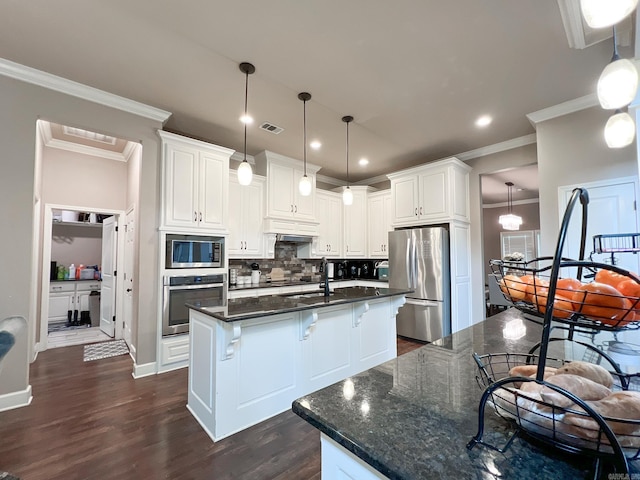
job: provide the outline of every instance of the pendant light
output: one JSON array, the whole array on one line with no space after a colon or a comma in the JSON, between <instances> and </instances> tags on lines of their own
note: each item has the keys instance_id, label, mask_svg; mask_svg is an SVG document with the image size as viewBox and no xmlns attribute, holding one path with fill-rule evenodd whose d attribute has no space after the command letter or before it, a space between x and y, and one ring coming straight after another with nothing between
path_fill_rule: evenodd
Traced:
<instances>
[{"instance_id":1,"label":"pendant light","mask_svg":"<svg viewBox=\"0 0 640 480\"><path fill-rule=\"evenodd\" d=\"M627 59L621 59L617 52L616 29L614 25L613 30L613 42L614 46L613 55L611 61L605 68L599 78L597 85L597 95L602 108L607 109L616 109L624 107L628 105L632 102L636 95L638 87L638 72L633 62Z\"/></svg>"},{"instance_id":2,"label":"pendant light","mask_svg":"<svg viewBox=\"0 0 640 480\"><path fill-rule=\"evenodd\" d=\"M347 183L346 187L343 191L343 204L347 206L352 205L353 201L353 194L350 189L349 182L349 123L353 121L353 116L343 116L342 121L346 123L346 156L347 178Z\"/></svg>"},{"instance_id":3,"label":"pendant light","mask_svg":"<svg viewBox=\"0 0 640 480\"><path fill-rule=\"evenodd\" d=\"M507 201L508 207L508 214L499 216L499 222L505 230L519 230L519 228L522 223L522 217L512 214L512 187L515 185L511 182L506 182L505 184L508 188L508 197Z\"/></svg>"},{"instance_id":4,"label":"pendant light","mask_svg":"<svg viewBox=\"0 0 640 480\"><path fill-rule=\"evenodd\" d=\"M602 28L612 26L631 14L638 4L638 0L581 0L580 2L582 13L587 24L593 28Z\"/></svg>"},{"instance_id":5,"label":"pendant light","mask_svg":"<svg viewBox=\"0 0 640 480\"><path fill-rule=\"evenodd\" d=\"M633 119L628 113L617 110L615 114L607 121L604 132L606 142L609 148L622 148L631 144L635 137L635 123Z\"/></svg>"},{"instance_id":6,"label":"pendant light","mask_svg":"<svg viewBox=\"0 0 640 480\"><path fill-rule=\"evenodd\" d=\"M244 159L238 167L237 172L237 176L239 184L245 186L251 184L253 174L251 166L246 157L247 147L247 124L252 122L247 112L248 98L248 77L255 72L255 67L250 63L244 62L239 65L240 70L245 74L245 93L244 114L242 118L244 125Z\"/></svg>"},{"instance_id":7,"label":"pendant light","mask_svg":"<svg viewBox=\"0 0 640 480\"><path fill-rule=\"evenodd\" d=\"M302 92L298 94L298 98L303 102L303 154L304 170L304 174L299 183L299 191L302 196L310 196L312 189L312 185L311 181L307 175L306 166L307 162L306 157L307 144L306 135L306 102L311 99L311 94L307 92Z\"/></svg>"}]
</instances>

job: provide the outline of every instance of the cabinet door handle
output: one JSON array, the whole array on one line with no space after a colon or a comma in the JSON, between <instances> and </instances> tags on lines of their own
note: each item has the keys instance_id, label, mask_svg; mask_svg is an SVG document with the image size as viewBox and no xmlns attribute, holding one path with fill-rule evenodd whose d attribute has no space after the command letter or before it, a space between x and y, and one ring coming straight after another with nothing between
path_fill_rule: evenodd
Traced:
<instances>
[{"instance_id":1,"label":"cabinet door handle","mask_svg":"<svg viewBox=\"0 0 640 480\"><path fill-rule=\"evenodd\" d=\"M293 204L290 205L291 209L290 212L292 213L294 212L294 208Z\"/></svg>"},{"instance_id":2,"label":"cabinet door handle","mask_svg":"<svg viewBox=\"0 0 640 480\"><path fill-rule=\"evenodd\" d=\"M127 288L126 291L127 293L132 292L132 289L131 288Z\"/></svg>"},{"instance_id":3,"label":"cabinet door handle","mask_svg":"<svg viewBox=\"0 0 640 480\"><path fill-rule=\"evenodd\" d=\"M202 222L202 212L200 212L199 219L200 222Z\"/></svg>"},{"instance_id":4,"label":"cabinet door handle","mask_svg":"<svg viewBox=\"0 0 640 480\"><path fill-rule=\"evenodd\" d=\"M416 206L415 211L415 216L419 215L418 214L418 209Z\"/></svg>"},{"instance_id":5,"label":"cabinet door handle","mask_svg":"<svg viewBox=\"0 0 640 480\"><path fill-rule=\"evenodd\" d=\"M423 208L421 205L420 210L420 215L424 214L423 213Z\"/></svg>"},{"instance_id":6,"label":"cabinet door handle","mask_svg":"<svg viewBox=\"0 0 640 480\"><path fill-rule=\"evenodd\" d=\"M295 205L295 212L293 213L297 213L297 205Z\"/></svg>"},{"instance_id":7,"label":"cabinet door handle","mask_svg":"<svg viewBox=\"0 0 640 480\"><path fill-rule=\"evenodd\" d=\"M244 241L244 248L246 251L247 247L247 243L248 242Z\"/></svg>"},{"instance_id":8,"label":"cabinet door handle","mask_svg":"<svg viewBox=\"0 0 640 480\"><path fill-rule=\"evenodd\" d=\"M194 212L194 220L196 223L198 218L197 216L197 212Z\"/></svg>"}]
</instances>

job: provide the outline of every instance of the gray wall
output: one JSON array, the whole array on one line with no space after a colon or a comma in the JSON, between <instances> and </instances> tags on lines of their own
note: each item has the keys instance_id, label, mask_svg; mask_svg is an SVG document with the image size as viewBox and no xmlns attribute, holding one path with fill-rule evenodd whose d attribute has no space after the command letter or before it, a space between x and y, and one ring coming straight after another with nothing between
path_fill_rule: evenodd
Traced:
<instances>
[{"instance_id":1,"label":"gray wall","mask_svg":"<svg viewBox=\"0 0 640 480\"><path fill-rule=\"evenodd\" d=\"M635 143L622 149L609 149L604 141L603 128L612 112L596 107L537 124L538 162L540 190L540 218L542 251L554 253L559 228L560 216L558 208L558 187L621 177L638 176Z\"/></svg>"},{"instance_id":2,"label":"gray wall","mask_svg":"<svg viewBox=\"0 0 640 480\"><path fill-rule=\"evenodd\" d=\"M140 274L136 285L141 305L147 305L137 311L139 325L137 339L139 364L155 361L158 298L157 277L159 206L159 139L156 133L161 123L5 77L0 77L0 145L2 145L0 187L5 200L0 207L0 221L6 230L0 241L4 270L12 274L0 276L0 291L4 292L0 306L0 318L16 315L25 316L32 330L37 319L29 317L32 298L30 292L33 271L31 266L33 221L35 158L36 151L36 121L40 118L67 125L80 126L87 129L141 142L143 146L140 181L140 201L138 231L140 242ZM27 389L29 357L27 348L23 348L12 357L17 360L4 367L0 381L0 395Z\"/></svg>"},{"instance_id":3,"label":"gray wall","mask_svg":"<svg viewBox=\"0 0 640 480\"><path fill-rule=\"evenodd\" d=\"M497 208L483 208L483 231L484 253L484 266L486 275L491 272L487 269L490 259L501 259L501 254L500 233L504 231L498 221L499 216L508 213L508 207L499 207ZM521 204L513 205L513 213L522 217L524 223L519 230L535 230L539 229L540 225L539 202Z\"/></svg>"}]
</instances>

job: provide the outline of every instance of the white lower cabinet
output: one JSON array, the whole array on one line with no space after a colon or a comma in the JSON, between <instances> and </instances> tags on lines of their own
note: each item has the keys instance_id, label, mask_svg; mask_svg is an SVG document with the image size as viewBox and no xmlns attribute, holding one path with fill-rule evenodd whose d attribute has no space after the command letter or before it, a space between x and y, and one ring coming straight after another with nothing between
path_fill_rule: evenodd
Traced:
<instances>
[{"instance_id":1,"label":"white lower cabinet","mask_svg":"<svg viewBox=\"0 0 640 480\"><path fill-rule=\"evenodd\" d=\"M163 337L160 342L160 361L158 371L158 373L174 370L178 368L182 368L188 365L189 353L189 334L185 334L181 335L174 335L167 337Z\"/></svg>"},{"instance_id":2,"label":"white lower cabinet","mask_svg":"<svg viewBox=\"0 0 640 480\"><path fill-rule=\"evenodd\" d=\"M396 339L395 318L398 308L405 302L403 295L299 311L232 322L224 322L194 310L190 311L190 340L188 408L209 436L216 441L244 429L291 408L292 401L307 394L337 382L396 357Z\"/></svg>"},{"instance_id":3,"label":"white lower cabinet","mask_svg":"<svg viewBox=\"0 0 640 480\"><path fill-rule=\"evenodd\" d=\"M48 323L66 323L68 320L69 310L74 320L74 312L77 311L77 319L80 320L80 312L85 311L89 311L89 299L92 291L100 292L101 284L97 281L75 281L71 280L63 282L52 282L49 287L48 318ZM93 324L98 319L92 319Z\"/></svg>"},{"instance_id":4,"label":"white lower cabinet","mask_svg":"<svg viewBox=\"0 0 640 480\"><path fill-rule=\"evenodd\" d=\"M388 478L340 445L323 433L321 435L321 473L323 479L347 479L370 480L386 480Z\"/></svg>"}]
</instances>

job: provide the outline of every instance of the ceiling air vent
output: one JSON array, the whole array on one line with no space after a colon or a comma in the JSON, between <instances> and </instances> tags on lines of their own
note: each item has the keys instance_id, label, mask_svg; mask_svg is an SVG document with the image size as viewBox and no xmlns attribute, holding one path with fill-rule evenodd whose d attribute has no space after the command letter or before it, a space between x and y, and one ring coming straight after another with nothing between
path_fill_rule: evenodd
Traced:
<instances>
[{"instance_id":1,"label":"ceiling air vent","mask_svg":"<svg viewBox=\"0 0 640 480\"><path fill-rule=\"evenodd\" d=\"M267 122L265 122L260 125L260 128L264 130L274 134L278 134L285 130L281 127L271 124Z\"/></svg>"}]
</instances>

